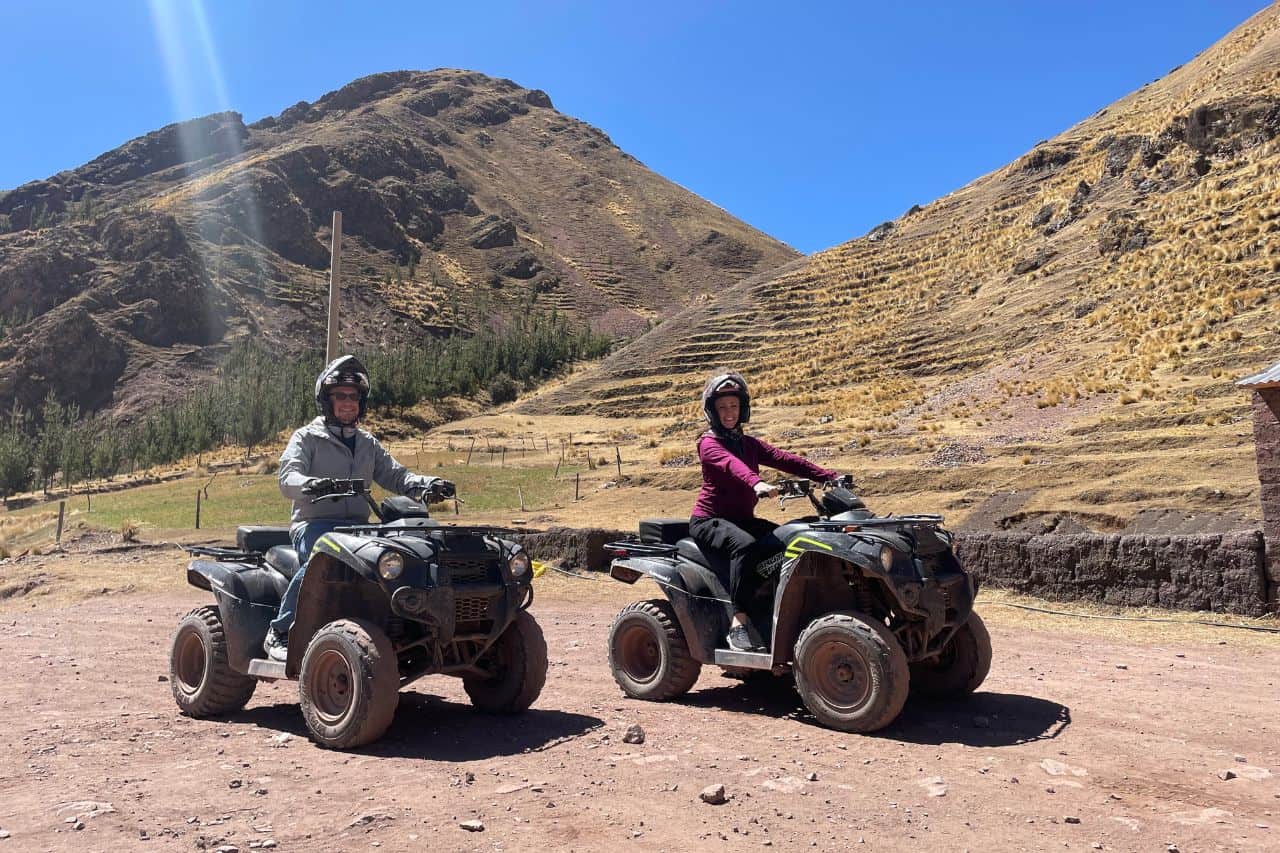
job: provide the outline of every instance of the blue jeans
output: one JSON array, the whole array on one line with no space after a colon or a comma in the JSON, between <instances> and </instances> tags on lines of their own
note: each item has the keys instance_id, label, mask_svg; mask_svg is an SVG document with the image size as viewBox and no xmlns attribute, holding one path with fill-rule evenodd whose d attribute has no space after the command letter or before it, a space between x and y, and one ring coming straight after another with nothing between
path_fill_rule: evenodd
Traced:
<instances>
[{"instance_id":1,"label":"blue jeans","mask_svg":"<svg viewBox=\"0 0 1280 853\"><path fill-rule=\"evenodd\" d=\"M298 524L290 533L293 546L298 553L300 567L291 580L282 599L278 616L271 624L271 628L281 639L286 639L296 616L298 596L311 551L319 537L337 528L359 522L343 519L315 520Z\"/></svg>"}]
</instances>

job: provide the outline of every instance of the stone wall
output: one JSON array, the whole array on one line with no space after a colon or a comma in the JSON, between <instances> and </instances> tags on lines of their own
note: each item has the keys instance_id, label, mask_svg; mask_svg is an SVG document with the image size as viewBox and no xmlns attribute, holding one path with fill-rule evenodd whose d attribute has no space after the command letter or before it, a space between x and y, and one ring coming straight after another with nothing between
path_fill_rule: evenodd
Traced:
<instances>
[{"instance_id":1,"label":"stone wall","mask_svg":"<svg viewBox=\"0 0 1280 853\"><path fill-rule=\"evenodd\" d=\"M629 532L596 528L582 528L552 527L545 531L510 534L504 534L521 543L533 559L541 561L556 561L557 565L567 569L607 572L611 558L604 552L604 543L636 537L634 531Z\"/></svg>"},{"instance_id":2,"label":"stone wall","mask_svg":"<svg viewBox=\"0 0 1280 853\"><path fill-rule=\"evenodd\" d=\"M1097 601L1111 604L1263 615L1274 596L1268 585L1262 533L1254 531L1186 536L994 533L968 532L957 534L955 547L958 558L982 583L1052 599Z\"/></svg>"},{"instance_id":3,"label":"stone wall","mask_svg":"<svg viewBox=\"0 0 1280 853\"><path fill-rule=\"evenodd\" d=\"M1273 610L1280 610L1280 388L1261 388L1253 391L1254 431L1263 520L1263 533L1267 543L1267 572L1269 583L1269 604Z\"/></svg>"},{"instance_id":4,"label":"stone wall","mask_svg":"<svg viewBox=\"0 0 1280 853\"><path fill-rule=\"evenodd\" d=\"M1262 534L1257 531L1192 535L1113 535L967 531L956 534L955 547L959 560L985 584L1055 600L1087 600L1111 604L1260 615L1274 610L1275 589L1268 581ZM533 558L578 571L607 571L611 557L603 550L605 543L634 537L634 532L593 528L554 527L544 531L504 534L521 542Z\"/></svg>"}]
</instances>

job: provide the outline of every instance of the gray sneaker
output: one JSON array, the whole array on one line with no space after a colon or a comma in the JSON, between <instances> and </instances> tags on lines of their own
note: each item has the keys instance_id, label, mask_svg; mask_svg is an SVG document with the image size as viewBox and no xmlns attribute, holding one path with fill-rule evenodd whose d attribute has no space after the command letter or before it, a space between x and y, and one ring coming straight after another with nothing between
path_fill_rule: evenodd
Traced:
<instances>
[{"instance_id":1,"label":"gray sneaker","mask_svg":"<svg viewBox=\"0 0 1280 853\"><path fill-rule=\"evenodd\" d=\"M731 628L727 636L728 648L734 651L747 652L760 651L762 647L756 646L752 641L746 625L739 625Z\"/></svg>"},{"instance_id":2,"label":"gray sneaker","mask_svg":"<svg viewBox=\"0 0 1280 853\"><path fill-rule=\"evenodd\" d=\"M264 640L263 648L270 660L280 662L286 662L287 658L287 638L282 638L276 631L269 629Z\"/></svg>"}]
</instances>

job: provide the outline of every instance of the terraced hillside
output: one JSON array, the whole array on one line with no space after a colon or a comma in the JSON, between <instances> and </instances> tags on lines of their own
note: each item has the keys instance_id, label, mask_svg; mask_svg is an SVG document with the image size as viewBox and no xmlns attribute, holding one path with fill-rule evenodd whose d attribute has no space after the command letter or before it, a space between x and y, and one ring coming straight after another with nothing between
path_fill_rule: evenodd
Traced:
<instances>
[{"instance_id":1,"label":"terraced hillside","mask_svg":"<svg viewBox=\"0 0 1280 853\"><path fill-rule=\"evenodd\" d=\"M796 257L793 250L643 167L599 130L555 111L547 94L473 72L446 70L377 74L249 125L231 112L173 125L130 142L76 169L0 194L0 405L37 405L49 388L86 408L136 408L140 401L183 394L230 342L253 333L283 349L298 349L321 334L332 210L344 213L345 340L356 345L378 344L405 334L475 328L536 307L560 309L611 334L633 335L690 301Z\"/></svg>"},{"instance_id":2,"label":"terraced hillside","mask_svg":"<svg viewBox=\"0 0 1280 853\"><path fill-rule=\"evenodd\" d=\"M873 489L930 492L952 507L979 514L988 496L999 492L993 512L1006 523L1053 509L1112 530L1152 505L1248 516L1257 515L1247 397L1231 381L1280 360L1280 9L1272 5L1190 62L1035 148L1013 163L855 240L747 280L677 315L588 373L527 403L525 411L661 416L674 422L671 435L692 436L697 429L696 393L714 366L735 365L756 383L761 427L813 448L825 448L853 470L882 472Z\"/></svg>"}]
</instances>

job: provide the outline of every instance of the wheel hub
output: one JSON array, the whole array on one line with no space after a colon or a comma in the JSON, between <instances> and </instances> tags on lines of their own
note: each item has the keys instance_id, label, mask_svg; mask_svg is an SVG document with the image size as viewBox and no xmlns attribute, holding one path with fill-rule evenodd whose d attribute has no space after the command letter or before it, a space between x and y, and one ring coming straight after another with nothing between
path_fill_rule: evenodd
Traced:
<instances>
[{"instance_id":1,"label":"wheel hub","mask_svg":"<svg viewBox=\"0 0 1280 853\"><path fill-rule=\"evenodd\" d=\"M870 668L860 655L852 648L843 642L831 641L826 643L816 652L814 669L818 688L824 698L834 706L847 710L853 710L864 704L871 697L872 683Z\"/></svg>"},{"instance_id":2,"label":"wheel hub","mask_svg":"<svg viewBox=\"0 0 1280 853\"><path fill-rule=\"evenodd\" d=\"M326 650L316 663L312 685L312 694L316 710L321 718L328 724L333 725L344 717L350 708L353 700L353 674L345 656L334 650Z\"/></svg>"},{"instance_id":3,"label":"wheel hub","mask_svg":"<svg viewBox=\"0 0 1280 853\"><path fill-rule=\"evenodd\" d=\"M657 675L661 661L661 649L656 639L648 629L639 625L633 625L622 631L617 639L617 656L619 665L629 677L638 682L650 681Z\"/></svg>"},{"instance_id":4,"label":"wheel hub","mask_svg":"<svg viewBox=\"0 0 1280 853\"><path fill-rule=\"evenodd\" d=\"M198 633L191 631L183 638L175 655L175 673L179 687L184 694L189 695L195 694L203 683L206 673L206 650L203 640Z\"/></svg>"}]
</instances>

